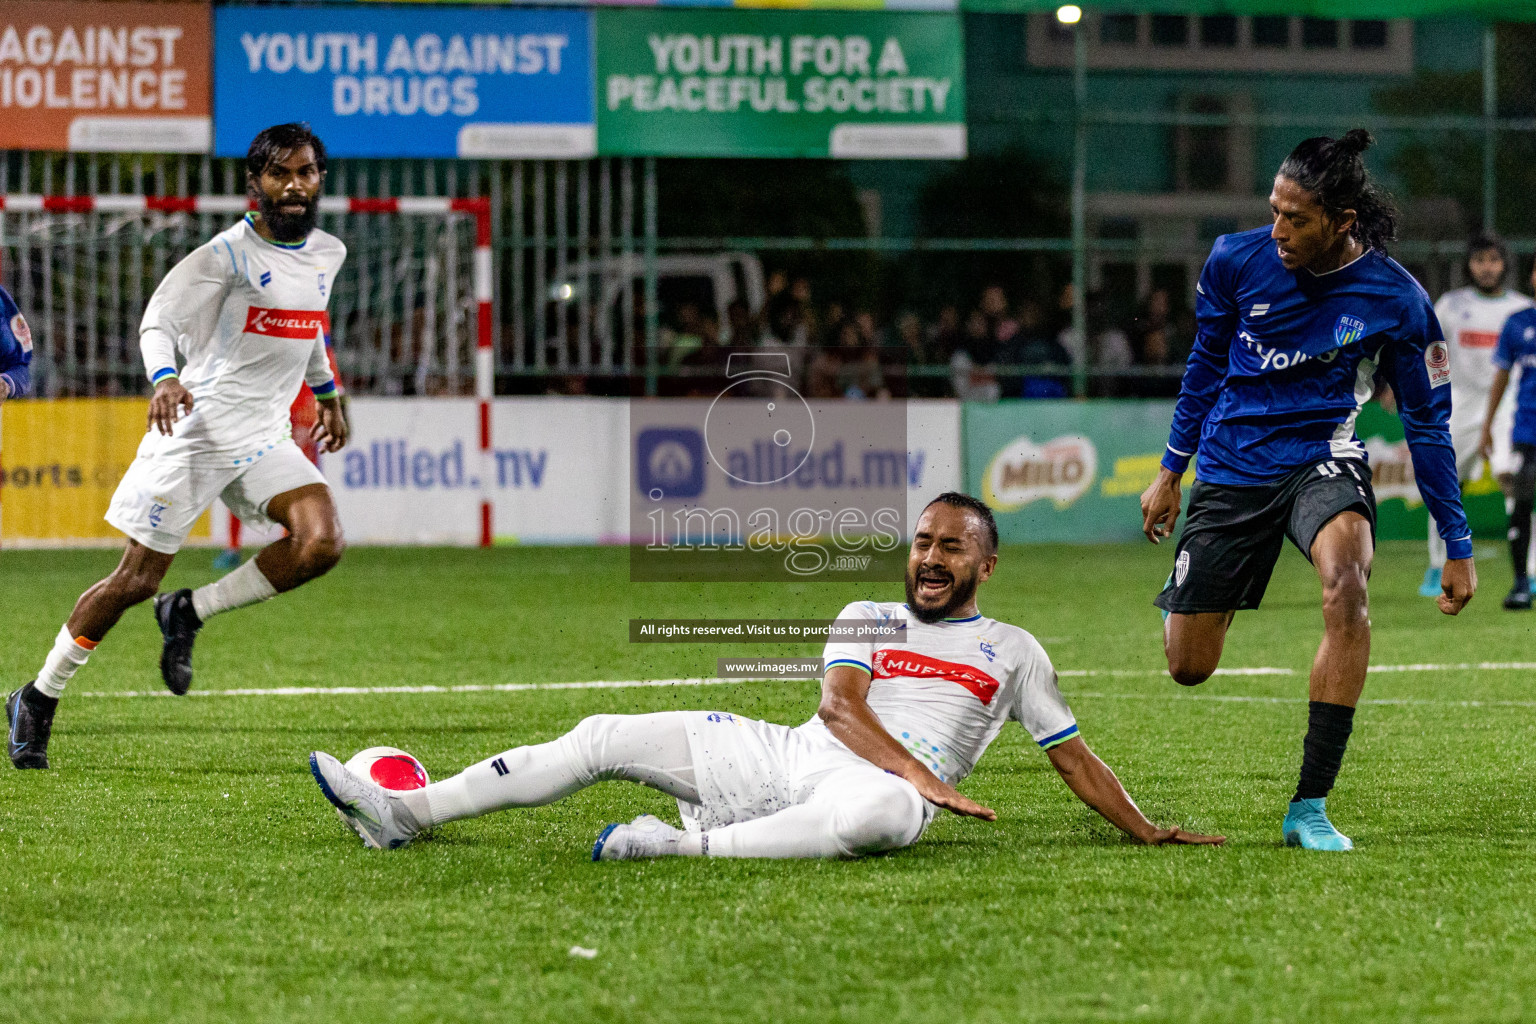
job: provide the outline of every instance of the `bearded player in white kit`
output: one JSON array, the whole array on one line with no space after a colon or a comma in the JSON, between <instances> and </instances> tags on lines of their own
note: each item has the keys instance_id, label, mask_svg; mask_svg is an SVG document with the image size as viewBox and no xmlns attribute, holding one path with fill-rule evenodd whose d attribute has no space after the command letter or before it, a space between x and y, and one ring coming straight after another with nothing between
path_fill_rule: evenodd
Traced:
<instances>
[{"instance_id":1,"label":"bearded player in white kit","mask_svg":"<svg viewBox=\"0 0 1536 1024\"><path fill-rule=\"evenodd\" d=\"M678 829L649 814L603 830L592 851L593 860L626 860L667 856L762 858L856 857L914 844L939 808L991 821L996 814L955 790L1009 718L1027 730L1075 794L1117 827L1148 844L1221 844L1225 838L1157 827L1143 816L1110 769L1089 750L1061 693L1049 658L1029 632L981 616L974 595L996 566L997 527L985 503L951 491L930 502L917 523L906 572L906 603L861 601L848 605L837 619L904 625L905 639L827 643L821 704L816 716L797 729L721 712L688 711L588 717L559 740L500 753L445 781L412 791L389 791L351 772L328 753L311 754L311 770L323 793L371 848L401 848L427 828L504 809L549 804L601 780L628 780L676 798L686 828Z\"/></svg>"},{"instance_id":2,"label":"bearded player in white kit","mask_svg":"<svg viewBox=\"0 0 1536 1024\"><path fill-rule=\"evenodd\" d=\"M148 303L140 329L140 346L154 391L149 407L148 431L113 497L105 519L129 537L118 569L81 595L35 680L12 693L6 703L9 756L17 768L47 768L51 723L66 683L127 609L155 595L175 555L199 516L219 497L246 523L285 526L288 535L264 549L254 560L208 586L158 596L154 611L163 636L161 675L172 693L185 695L191 684L193 639L208 617L270 598L323 574L337 563L343 546L335 506L324 478L292 440L288 409L302 379L319 399L316 439L327 452L341 449L349 433L325 351L323 323L329 295L347 253L343 242L315 227L326 164L324 144L303 124L284 124L263 130L252 143L247 158L247 187L258 209L190 254L168 273Z\"/></svg>"},{"instance_id":3,"label":"bearded player in white kit","mask_svg":"<svg viewBox=\"0 0 1536 1024\"><path fill-rule=\"evenodd\" d=\"M1464 484L1477 478L1483 458L1480 448L1482 425L1495 369L1493 359L1501 331L1509 316L1533 305L1531 298L1504 286L1512 264L1506 244L1494 235L1480 235L1469 241L1465 270L1472 284L1444 293L1435 304L1435 313L1449 343L1452 397L1450 431L1460 478ZM1507 391L1494 420L1492 452L1488 459L1490 470L1506 495L1510 494L1518 462L1512 446L1515 389ZM1429 522L1430 563L1419 591L1422 596L1437 597L1442 593L1441 574L1446 562L1446 546L1431 515ZM1536 545L1529 559L1532 577L1536 579Z\"/></svg>"}]
</instances>

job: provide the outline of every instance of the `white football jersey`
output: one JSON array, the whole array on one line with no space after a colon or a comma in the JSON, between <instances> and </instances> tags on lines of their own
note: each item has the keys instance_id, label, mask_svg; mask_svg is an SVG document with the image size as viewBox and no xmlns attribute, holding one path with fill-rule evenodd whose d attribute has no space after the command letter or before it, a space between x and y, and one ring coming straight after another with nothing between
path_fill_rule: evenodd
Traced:
<instances>
[{"instance_id":1,"label":"white football jersey","mask_svg":"<svg viewBox=\"0 0 1536 1024\"><path fill-rule=\"evenodd\" d=\"M1453 408L1475 404L1478 417L1483 414L1494 371L1492 360L1504 322L1514 313L1532 306L1532 300L1516 291L1507 291L1494 299L1486 296L1471 286L1448 291L1435 304L1436 316L1449 343ZM1512 388L1506 395L1506 400L1514 393Z\"/></svg>"},{"instance_id":2,"label":"white football jersey","mask_svg":"<svg viewBox=\"0 0 1536 1024\"><path fill-rule=\"evenodd\" d=\"M847 605L837 619L906 624L905 639L861 643L829 642L824 649L824 667L850 663L872 673L868 703L886 729L942 780L954 785L967 776L1008 719L1018 721L1044 750L1077 736L1076 720L1058 688L1055 670L1042 646L1025 630L980 615L923 624L902 603L862 601ZM814 717L799 729L833 738L819 717Z\"/></svg>"},{"instance_id":3,"label":"white football jersey","mask_svg":"<svg viewBox=\"0 0 1536 1024\"><path fill-rule=\"evenodd\" d=\"M291 435L290 408L302 380L324 398L335 389L324 345L327 302L347 252L342 241L317 228L298 244L275 243L260 237L248 216L193 251L165 276L148 303L141 325L140 346L152 383L176 371L177 354L184 359L179 379L193 396L194 409L178 421L170 437L152 427L139 452L192 464L219 466L248 463Z\"/></svg>"}]
</instances>

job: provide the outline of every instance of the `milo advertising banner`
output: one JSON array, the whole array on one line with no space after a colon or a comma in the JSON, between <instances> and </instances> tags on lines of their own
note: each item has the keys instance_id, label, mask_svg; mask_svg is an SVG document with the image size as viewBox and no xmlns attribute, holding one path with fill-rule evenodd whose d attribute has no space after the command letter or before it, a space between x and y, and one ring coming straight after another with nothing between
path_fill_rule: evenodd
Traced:
<instances>
[{"instance_id":1,"label":"milo advertising banner","mask_svg":"<svg viewBox=\"0 0 1536 1024\"><path fill-rule=\"evenodd\" d=\"M960 18L940 13L641 9L607 9L596 11L598 148L602 155L719 156L959 159L966 155L965 102Z\"/></svg>"},{"instance_id":2,"label":"milo advertising banner","mask_svg":"<svg viewBox=\"0 0 1536 1024\"><path fill-rule=\"evenodd\" d=\"M1156 476L1172 420L1173 402L1081 402L1066 400L964 405L962 426L966 486L995 509L1001 540L1013 543L1142 541L1139 495ZM1428 515L1419 493L1400 420L1373 402L1361 411L1356 431L1368 453L1378 502L1378 535L1381 539L1424 540ZM1505 528L1502 497L1485 469L1481 478L1466 486L1465 503L1475 534L1501 537ZM1185 474L1185 498L1194 475Z\"/></svg>"}]
</instances>

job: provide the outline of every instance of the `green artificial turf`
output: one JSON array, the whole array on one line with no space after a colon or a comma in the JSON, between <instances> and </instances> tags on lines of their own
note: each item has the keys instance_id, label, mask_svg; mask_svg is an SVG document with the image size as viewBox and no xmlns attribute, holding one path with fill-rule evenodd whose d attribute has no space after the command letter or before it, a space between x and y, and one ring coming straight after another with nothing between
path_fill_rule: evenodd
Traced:
<instances>
[{"instance_id":1,"label":"green artificial turf","mask_svg":"<svg viewBox=\"0 0 1536 1024\"><path fill-rule=\"evenodd\" d=\"M1322 628L1315 579L1295 552L1286 553L1262 611L1238 616L1223 664L1293 670L1291 675L1222 676L1191 692L1160 676L1160 620L1149 602L1172 560L1169 547L1010 547L980 597L984 613L1029 628L1053 655L1086 738L1156 821L1228 834L1225 849L1136 847L1075 801L1022 731L1010 725L963 788L999 811L995 825L941 815L915 848L862 862L588 862L591 841L606 822L675 810L656 792L606 783L558 805L453 824L402 852L367 852L325 804L307 772L306 753L390 743L412 751L439 777L510 746L553 738L590 713L716 707L792 724L814 712L814 684L369 695L126 697L101 694L158 691L158 635L146 606L130 612L72 683L54 728L52 772L0 772L0 1020L35 1021L972 1021L1512 1021L1536 1017L1536 672L1502 668L1375 673L1355 733L1330 810L1358 847L1347 856L1282 848L1278 825L1295 780L1305 719L1305 674ZM826 618L851 598L900 599L899 585L630 585L622 550L505 548L490 551L352 550L330 576L295 593L211 622L197 644L197 689L485 684L709 676L719 655L819 653L816 648L629 644L630 616ZM1372 581L1375 665L1536 660L1535 619L1498 608L1510 574L1497 548L1482 562L1484 591L1458 620L1416 596L1422 545L1384 546ZM110 552L0 553L0 667L8 690L33 676L78 592L111 568ZM207 551L187 551L166 587L210 580Z\"/></svg>"}]
</instances>

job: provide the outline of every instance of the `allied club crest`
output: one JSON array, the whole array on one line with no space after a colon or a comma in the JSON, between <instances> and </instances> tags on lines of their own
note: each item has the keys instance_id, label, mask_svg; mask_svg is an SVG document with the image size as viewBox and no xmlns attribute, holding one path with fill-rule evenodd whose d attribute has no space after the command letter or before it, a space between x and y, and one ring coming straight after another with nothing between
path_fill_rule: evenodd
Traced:
<instances>
[{"instance_id":1,"label":"allied club crest","mask_svg":"<svg viewBox=\"0 0 1536 1024\"><path fill-rule=\"evenodd\" d=\"M1362 319L1348 314L1340 316L1335 326L1334 333L1336 345L1340 347L1348 345L1361 339L1365 335L1366 324Z\"/></svg>"}]
</instances>

